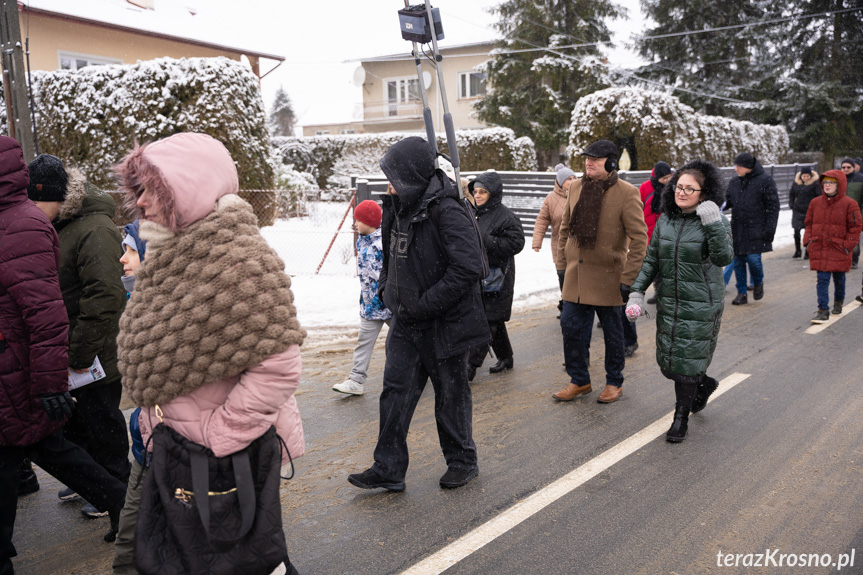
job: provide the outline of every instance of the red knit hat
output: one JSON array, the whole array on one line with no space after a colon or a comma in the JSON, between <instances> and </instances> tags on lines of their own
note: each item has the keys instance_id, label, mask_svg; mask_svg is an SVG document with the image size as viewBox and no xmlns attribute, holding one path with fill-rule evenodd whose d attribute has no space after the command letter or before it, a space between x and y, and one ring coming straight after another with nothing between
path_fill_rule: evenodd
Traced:
<instances>
[{"instance_id":1,"label":"red knit hat","mask_svg":"<svg viewBox=\"0 0 863 575\"><path fill-rule=\"evenodd\" d=\"M354 218L358 221L363 223L373 228L379 228L381 223L382 215L381 207L374 200L365 200L359 203L354 210Z\"/></svg>"}]
</instances>

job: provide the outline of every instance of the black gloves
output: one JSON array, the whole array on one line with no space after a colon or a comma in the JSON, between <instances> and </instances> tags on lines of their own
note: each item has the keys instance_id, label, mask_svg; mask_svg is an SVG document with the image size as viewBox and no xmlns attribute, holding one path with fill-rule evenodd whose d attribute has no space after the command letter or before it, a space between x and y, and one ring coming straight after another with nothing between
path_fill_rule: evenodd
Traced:
<instances>
[{"instance_id":1,"label":"black gloves","mask_svg":"<svg viewBox=\"0 0 863 575\"><path fill-rule=\"evenodd\" d=\"M620 291L621 297L625 305L629 298L631 290L630 286L620 283Z\"/></svg>"},{"instance_id":2,"label":"black gloves","mask_svg":"<svg viewBox=\"0 0 863 575\"><path fill-rule=\"evenodd\" d=\"M75 408L74 400L68 392L46 394L39 396L42 402L43 408L51 421L60 421L71 416Z\"/></svg>"}]
</instances>

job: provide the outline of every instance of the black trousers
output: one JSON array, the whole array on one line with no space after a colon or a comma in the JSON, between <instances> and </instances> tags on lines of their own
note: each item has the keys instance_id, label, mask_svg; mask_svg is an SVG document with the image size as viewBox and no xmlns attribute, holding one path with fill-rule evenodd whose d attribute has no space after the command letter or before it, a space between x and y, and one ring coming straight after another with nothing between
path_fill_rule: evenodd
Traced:
<instances>
[{"instance_id":1,"label":"black trousers","mask_svg":"<svg viewBox=\"0 0 863 575\"><path fill-rule=\"evenodd\" d=\"M380 422L378 443L375 449L373 470L379 475L392 481L403 481L408 468L409 457L406 439L413 414L429 378L431 379L435 394L435 416L440 445L448 467L470 469L477 467L476 449L472 436L472 395L467 379L467 351L452 357L440 358L435 356L433 328L413 330L393 317L386 343L386 361L380 398Z\"/></svg>"},{"instance_id":2,"label":"black trousers","mask_svg":"<svg viewBox=\"0 0 863 575\"><path fill-rule=\"evenodd\" d=\"M488 322L491 335L490 347L498 359L507 359L513 357L513 351L505 325L505 321ZM477 367L481 366L488 352L489 346L485 345L471 350L469 356L469 364Z\"/></svg>"},{"instance_id":3,"label":"black trousers","mask_svg":"<svg viewBox=\"0 0 863 575\"><path fill-rule=\"evenodd\" d=\"M121 381L102 385L93 384L70 392L77 399L76 409L64 428L65 437L80 446L112 475L124 483L128 482L131 469L129 458L130 449L125 419L119 407L122 391Z\"/></svg>"},{"instance_id":4,"label":"black trousers","mask_svg":"<svg viewBox=\"0 0 863 575\"><path fill-rule=\"evenodd\" d=\"M0 575L13 574L11 558L17 555L12 539L17 511L17 501L19 477L19 467L24 459L28 458L50 474L74 490L101 511L109 511L113 520L117 519L124 504L126 485L111 475L83 449L65 438L62 429L29 446L0 446Z\"/></svg>"}]
</instances>

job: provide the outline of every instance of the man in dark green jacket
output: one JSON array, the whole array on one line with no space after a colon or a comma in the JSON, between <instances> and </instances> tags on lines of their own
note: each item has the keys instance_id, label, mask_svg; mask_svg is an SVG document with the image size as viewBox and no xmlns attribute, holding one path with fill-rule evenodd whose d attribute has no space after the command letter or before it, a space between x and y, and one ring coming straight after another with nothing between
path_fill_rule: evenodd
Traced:
<instances>
[{"instance_id":1,"label":"man in dark green jacket","mask_svg":"<svg viewBox=\"0 0 863 575\"><path fill-rule=\"evenodd\" d=\"M119 260L123 252L120 235L112 219L116 208L112 198L87 182L77 169L66 171L61 161L54 156L42 154L29 164L30 180L28 195L46 214L57 230L60 240L60 285L69 320L69 370L81 374L89 372L97 359L105 376L71 392L77 401L77 410L65 427L65 436L85 449L102 466L121 481L127 482L130 474L129 449L125 420L119 408L122 389L117 363L117 347L118 323L125 304L125 290L122 284L123 268ZM66 489L60 492L60 499L76 497L73 491ZM85 515L94 516L88 505L82 511Z\"/></svg>"}]
</instances>

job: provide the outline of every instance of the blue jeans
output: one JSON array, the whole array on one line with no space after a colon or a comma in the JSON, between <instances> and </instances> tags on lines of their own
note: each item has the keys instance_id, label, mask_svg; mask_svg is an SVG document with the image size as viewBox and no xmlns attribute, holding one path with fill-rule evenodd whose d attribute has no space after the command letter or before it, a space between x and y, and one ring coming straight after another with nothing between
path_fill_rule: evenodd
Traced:
<instances>
[{"instance_id":1,"label":"blue jeans","mask_svg":"<svg viewBox=\"0 0 863 575\"><path fill-rule=\"evenodd\" d=\"M622 373L625 363L625 351L622 306L594 306L564 301L560 320L563 339L566 370L571 379L571 383L581 386L590 384L589 363L589 353L594 314L598 316L603 328L602 330L605 344L605 358L606 384L621 387L624 379Z\"/></svg>"},{"instance_id":2,"label":"blue jeans","mask_svg":"<svg viewBox=\"0 0 863 575\"><path fill-rule=\"evenodd\" d=\"M845 294L846 272L827 272L817 271L817 301L819 310L829 309L829 284L832 275L834 285L834 301L839 300L844 300Z\"/></svg>"},{"instance_id":3,"label":"blue jeans","mask_svg":"<svg viewBox=\"0 0 863 575\"><path fill-rule=\"evenodd\" d=\"M736 287L739 294L747 294L747 273L746 268L748 263L750 273L751 273L754 285L761 285L763 282L763 267L760 253L756 254L736 255L733 262L736 279Z\"/></svg>"},{"instance_id":4,"label":"blue jeans","mask_svg":"<svg viewBox=\"0 0 863 575\"><path fill-rule=\"evenodd\" d=\"M723 272L725 285L727 286L733 273L734 269L734 262L729 264L724 268Z\"/></svg>"}]
</instances>

